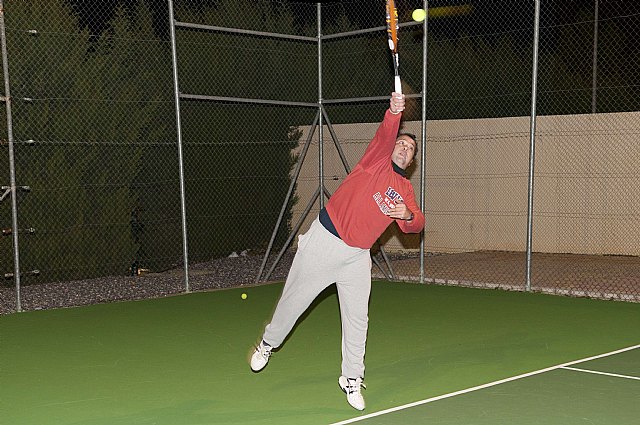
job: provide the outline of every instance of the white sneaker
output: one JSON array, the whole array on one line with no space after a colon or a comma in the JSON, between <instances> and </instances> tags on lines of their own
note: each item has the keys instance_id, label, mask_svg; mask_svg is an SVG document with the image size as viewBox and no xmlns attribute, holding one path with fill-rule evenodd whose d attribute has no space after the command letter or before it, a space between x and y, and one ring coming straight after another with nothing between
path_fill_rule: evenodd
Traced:
<instances>
[{"instance_id":1,"label":"white sneaker","mask_svg":"<svg viewBox=\"0 0 640 425\"><path fill-rule=\"evenodd\" d=\"M250 365L253 371L257 372L263 369L267 364L272 353L272 347L261 341L257 347L251 358Z\"/></svg>"},{"instance_id":2,"label":"white sneaker","mask_svg":"<svg viewBox=\"0 0 640 425\"><path fill-rule=\"evenodd\" d=\"M354 408L361 411L365 409L365 402L361 392L361 388L366 388L363 382L362 378L348 378L344 376L340 376L339 380L339 384L343 392L345 392L347 396L347 400L350 405Z\"/></svg>"}]
</instances>

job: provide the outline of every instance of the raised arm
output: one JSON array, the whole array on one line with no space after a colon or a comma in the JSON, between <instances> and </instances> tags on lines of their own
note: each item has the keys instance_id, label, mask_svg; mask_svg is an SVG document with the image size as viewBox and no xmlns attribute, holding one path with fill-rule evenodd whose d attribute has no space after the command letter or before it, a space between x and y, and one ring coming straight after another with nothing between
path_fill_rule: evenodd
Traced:
<instances>
[{"instance_id":1,"label":"raised arm","mask_svg":"<svg viewBox=\"0 0 640 425\"><path fill-rule=\"evenodd\" d=\"M363 156L357 165L367 168L381 159L390 158L394 148L401 120L402 112L405 108L405 96L394 92L391 96L389 108L386 110L384 118L378 128L374 137L369 144Z\"/></svg>"}]
</instances>

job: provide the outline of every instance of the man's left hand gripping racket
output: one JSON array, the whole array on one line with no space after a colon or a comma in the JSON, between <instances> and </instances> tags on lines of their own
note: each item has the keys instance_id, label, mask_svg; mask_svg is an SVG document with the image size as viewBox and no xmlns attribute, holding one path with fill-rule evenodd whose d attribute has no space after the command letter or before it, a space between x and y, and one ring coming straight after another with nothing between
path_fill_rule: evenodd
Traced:
<instances>
[{"instance_id":1,"label":"man's left hand gripping racket","mask_svg":"<svg viewBox=\"0 0 640 425\"><path fill-rule=\"evenodd\" d=\"M389 47L392 54L394 69L395 92L402 94L401 82L399 74L398 53L398 31L399 27L397 9L396 9L394 0L386 0L386 19Z\"/></svg>"}]
</instances>

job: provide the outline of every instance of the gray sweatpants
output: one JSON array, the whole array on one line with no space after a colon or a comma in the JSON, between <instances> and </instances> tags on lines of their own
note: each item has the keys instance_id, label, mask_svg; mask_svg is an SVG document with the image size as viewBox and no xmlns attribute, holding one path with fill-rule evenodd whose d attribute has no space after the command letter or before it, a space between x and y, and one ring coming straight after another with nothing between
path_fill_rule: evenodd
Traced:
<instances>
[{"instance_id":1,"label":"gray sweatpants","mask_svg":"<svg viewBox=\"0 0 640 425\"><path fill-rule=\"evenodd\" d=\"M270 323L266 327L263 337L264 341L275 348L280 346L295 324L297 320L323 290L335 282L339 299L342 328L342 375L353 378L360 377L364 378L364 361L368 322L368 305L371 286L371 262L369 250L351 247L325 229L317 218L306 234L299 236L298 248L284 287L283 292Z\"/></svg>"}]
</instances>

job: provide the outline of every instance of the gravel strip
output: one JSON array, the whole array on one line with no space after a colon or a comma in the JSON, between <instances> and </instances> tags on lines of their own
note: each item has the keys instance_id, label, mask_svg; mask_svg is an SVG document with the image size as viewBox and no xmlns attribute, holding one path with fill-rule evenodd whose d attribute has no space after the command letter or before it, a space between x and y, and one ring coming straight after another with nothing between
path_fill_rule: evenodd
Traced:
<instances>
[{"instance_id":1,"label":"gravel strip","mask_svg":"<svg viewBox=\"0 0 640 425\"><path fill-rule=\"evenodd\" d=\"M82 280L25 285L21 287L21 306L23 311L52 309L121 301L159 298L184 293L183 269L137 276L111 276ZM190 288L193 292L253 285L263 259L261 255L248 255L244 256L219 258L206 262L189 266ZM4 284L0 288L0 314L16 313L16 296L15 287ZM294 256L294 252L286 252L270 277L269 281L284 281ZM273 260L269 261L267 270Z\"/></svg>"}]
</instances>

